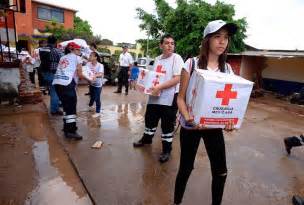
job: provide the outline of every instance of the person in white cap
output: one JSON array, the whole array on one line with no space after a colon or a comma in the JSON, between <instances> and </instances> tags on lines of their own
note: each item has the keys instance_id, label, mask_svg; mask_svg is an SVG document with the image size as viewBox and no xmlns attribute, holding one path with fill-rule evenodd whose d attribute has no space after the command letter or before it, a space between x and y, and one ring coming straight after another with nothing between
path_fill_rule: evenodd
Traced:
<instances>
[{"instance_id":1,"label":"person in white cap","mask_svg":"<svg viewBox=\"0 0 304 205\"><path fill-rule=\"evenodd\" d=\"M180 134L180 143L181 149L180 164L175 184L174 201L175 204L180 204L182 200L185 191L186 185L192 171L196 154L201 138L203 139L210 162L211 166L212 180L212 205L220 205L222 200L223 193L227 174L226 157L224 137L222 129L208 129L194 123L194 119L189 114L186 104L186 93L191 75L193 70L198 69L205 69L216 72L221 72L233 74L233 72L229 64L225 63L230 36L236 33L237 29L236 25L231 23L227 23L221 20L216 20L208 23L204 31L200 48L200 52L198 57L188 59L184 64L181 75L181 83L179 93L177 100L178 107L181 115L180 120L181 127ZM230 122L226 125L225 130L229 131L233 130L233 122Z\"/></svg>"}]
</instances>

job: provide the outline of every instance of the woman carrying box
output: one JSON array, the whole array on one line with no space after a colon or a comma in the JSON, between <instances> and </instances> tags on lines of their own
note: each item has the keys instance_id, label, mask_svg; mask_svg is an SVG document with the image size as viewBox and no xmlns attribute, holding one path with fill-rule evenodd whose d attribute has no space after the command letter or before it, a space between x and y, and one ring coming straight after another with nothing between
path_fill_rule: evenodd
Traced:
<instances>
[{"instance_id":1,"label":"woman carrying box","mask_svg":"<svg viewBox=\"0 0 304 205\"><path fill-rule=\"evenodd\" d=\"M186 92L193 69L205 69L217 72L221 72L233 74L233 72L229 64L225 62L228 49L229 39L230 36L236 33L237 29L236 25L231 23L227 23L221 20L216 20L208 23L204 31L203 38L200 49L200 53L198 57L188 59L183 68L181 75L181 84L179 94L177 100L178 107L181 114L180 123L181 123L180 138L181 153L179 170L177 175L175 184L174 203L177 204L181 204L187 182L192 171L196 154L201 138L203 139L210 162L212 177L212 205L219 205L221 204L227 173L225 146L224 138L222 129L218 128L214 129L207 128L200 125L195 124L187 109L186 102ZM232 121L225 125L226 132L235 129Z\"/></svg>"}]
</instances>

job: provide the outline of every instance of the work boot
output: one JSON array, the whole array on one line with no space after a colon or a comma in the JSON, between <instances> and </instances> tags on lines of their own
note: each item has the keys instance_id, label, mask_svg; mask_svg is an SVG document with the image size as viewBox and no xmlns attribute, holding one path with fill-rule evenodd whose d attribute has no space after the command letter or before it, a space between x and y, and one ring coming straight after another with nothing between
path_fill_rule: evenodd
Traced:
<instances>
[{"instance_id":1,"label":"work boot","mask_svg":"<svg viewBox=\"0 0 304 205\"><path fill-rule=\"evenodd\" d=\"M294 197L293 195L292 201L293 205L304 205L304 198L296 195Z\"/></svg>"},{"instance_id":2,"label":"work boot","mask_svg":"<svg viewBox=\"0 0 304 205\"><path fill-rule=\"evenodd\" d=\"M170 157L170 152L165 152L161 153L159 158L159 162L164 163L168 161Z\"/></svg>"},{"instance_id":3,"label":"work boot","mask_svg":"<svg viewBox=\"0 0 304 205\"><path fill-rule=\"evenodd\" d=\"M75 133L67 132L65 133L65 137L69 139L81 140L84 138L76 132Z\"/></svg>"},{"instance_id":4,"label":"work boot","mask_svg":"<svg viewBox=\"0 0 304 205\"><path fill-rule=\"evenodd\" d=\"M284 138L284 143L287 154L290 155L291 151L292 145L290 145L289 140L289 138Z\"/></svg>"},{"instance_id":5,"label":"work boot","mask_svg":"<svg viewBox=\"0 0 304 205\"><path fill-rule=\"evenodd\" d=\"M138 148L139 147L143 147L143 146L152 144L152 139L150 140L146 139L145 140L143 136L141 139L136 142L133 143L133 147Z\"/></svg>"}]
</instances>

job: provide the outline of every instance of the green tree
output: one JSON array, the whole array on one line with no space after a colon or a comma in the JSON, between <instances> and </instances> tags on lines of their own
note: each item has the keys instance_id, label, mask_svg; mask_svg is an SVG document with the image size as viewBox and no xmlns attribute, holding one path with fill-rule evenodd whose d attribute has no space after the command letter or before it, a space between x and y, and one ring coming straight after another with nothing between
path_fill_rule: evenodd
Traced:
<instances>
[{"instance_id":1,"label":"green tree","mask_svg":"<svg viewBox=\"0 0 304 205\"><path fill-rule=\"evenodd\" d=\"M108 39L102 39L100 43L100 45L108 45L112 46L113 45L113 41L112 41Z\"/></svg>"},{"instance_id":2,"label":"green tree","mask_svg":"<svg viewBox=\"0 0 304 205\"><path fill-rule=\"evenodd\" d=\"M158 40L161 35L168 32L174 36L176 43L176 51L184 57L191 55L197 55L199 50L199 46L201 42L204 28L205 28L208 22L217 19L221 19L228 22L232 22L237 24L239 28L238 33L232 37L230 48L230 52L239 52L245 50L245 44L244 42L247 23L245 18L238 19L234 20L233 18L235 14L234 5L228 4L218 1L213 5L210 4L202 0L176 0L177 6L175 9L169 6L169 4L164 0L154 0L156 7L156 15L148 13L141 8L137 8L137 16L141 21L140 28L146 31L151 36L153 40ZM158 48L158 44L149 43L149 51L151 46L151 52L155 52Z\"/></svg>"}]
</instances>

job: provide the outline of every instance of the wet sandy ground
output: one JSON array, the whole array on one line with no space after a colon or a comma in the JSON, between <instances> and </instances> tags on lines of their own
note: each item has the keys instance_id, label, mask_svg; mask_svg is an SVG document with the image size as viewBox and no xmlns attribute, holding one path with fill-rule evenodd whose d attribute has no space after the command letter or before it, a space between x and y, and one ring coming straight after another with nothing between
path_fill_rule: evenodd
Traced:
<instances>
[{"instance_id":1,"label":"wet sandy ground","mask_svg":"<svg viewBox=\"0 0 304 205\"><path fill-rule=\"evenodd\" d=\"M50 124L45 106L41 103L36 105L14 106L1 105L0 108L0 205L43 205L57 205L66 204L85 205L92 204L90 199L63 148L59 143L56 134Z\"/></svg>"},{"instance_id":2,"label":"wet sandy ground","mask_svg":"<svg viewBox=\"0 0 304 205\"><path fill-rule=\"evenodd\" d=\"M88 88L84 86L78 89L78 119L79 133L84 136L84 140L79 142L68 141L63 138L61 117L51 117L51 121L59 138L59 141L63 144L85 185L92 196L96 204L119 205L165 205L172 204L174 186L179 160L179 147L178 132L174 144L174 148L171 160L167 163L161 164L157 161L161 148L159 133L155 136L153 145L142 149L133 149L132 142L141 137L144 127L145 97L132 90L128 96L113 94L115 87L105 87L102 94L102 116L99 120L91 117L92 113L87 111L88 97L84 95ZM251 100L245 120L241 129L232 133L225 133L228 169L229 171L222 205L289 205L293 194L304 195L304 148L293 149L291 157L286 155L283 145L283 137L303 134L304 116L296 113L302 113L303 107L294 106L270 97ZM202 142L196 158L195 167L190 178L183 201L184 205L210 204L211 196L210 186L211 182L209 162ZM89 148L97 140L102 140L105 144L98 150Z\"/></svg>"}]
</instances>

